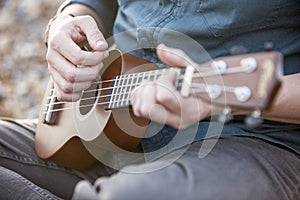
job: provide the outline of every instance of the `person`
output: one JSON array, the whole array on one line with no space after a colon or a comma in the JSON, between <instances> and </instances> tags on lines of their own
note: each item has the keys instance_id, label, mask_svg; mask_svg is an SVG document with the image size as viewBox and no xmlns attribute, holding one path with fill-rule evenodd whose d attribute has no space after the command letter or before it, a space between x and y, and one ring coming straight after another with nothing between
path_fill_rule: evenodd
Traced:
<instances>
[{"instance_id":1,"label":"person","mask_svg":"<svg viewBox=\"0 0 300 200\"><path fill-rule=\"evenodd\" d=\"M262 111L261 116L265 120L260 126L252 128L243 124L244 116L250 113L241 109L233 109L233 120L226 124L214 120L209 116L221 114L222 110L198 98L192 97L184 98L174 89L175 71L161 76L156 80L144 82L131 93L131 102L133 111L136 116L150 119L158 124L166 124L154 136L142 138L141 147L145 155L145 163L128 165L119 171L100 162L87 170L83 171L67 168L47 160L39 159L34 150L34 135L37 121L5 119L1 120L0 159L1 199L193 199L300 199L300 126L299 91L297 87L300 83L300 6L298 1L288 0L283 2L277 1L257 2L216 1L156 0L152 1L140 0L121 0L117 1L95 0L72 0L64 2L48 27L46 41L48 50L46 57L59 101L74 101L80 98L82 91L90 86L103 67L103 60L109 56L108 49L113 41L119 49L155 63L176 67L191 65L195 66L202 61L203 56L209 55L212 59L237 53L263 52L265 43L273 42L273 49L282 53L284 57L284 75L280 89L266 110ZM87 51L82 48L85 40L93 51ZM175 140L177 133L181 136Z\"/></svg>"}]
</instances>

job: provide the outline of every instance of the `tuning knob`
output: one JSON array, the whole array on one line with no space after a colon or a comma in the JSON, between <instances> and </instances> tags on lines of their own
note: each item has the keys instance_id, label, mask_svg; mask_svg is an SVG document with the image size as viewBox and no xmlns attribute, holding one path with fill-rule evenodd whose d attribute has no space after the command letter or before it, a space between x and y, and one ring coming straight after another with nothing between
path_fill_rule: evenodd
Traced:
<instances>
[{"instance_id":1,"label":"tuning knob","mask_svg":"<svg viewBox=\"0 0 300 200\"><path fill-rule=\"evenodd\" d=\"M265 42L264 45L265 52L266 51L272 51L274 48L274 43L270 41L269 42Z\"/></svg>"},{"instance_id":2,"label":"tuning knob","mask_svg":"<svg viewBox=\"0 0 300 200\"><path fill-rule=\"evenodd\" d=\"M218 120L218 121L223 123L227 123L233 119L233 115L231 113L231 109L229 107L225 107L221 115L219 115Z\"/></svg>"},{"instance_id":3,"label":"tuning knob","mask_svg":"<svg viewBox=\"0 0 300 200\"><path fill-rule=\"evenodd\" d=\"M251 115L245 118L245 122L248 127L254 129L252 128L256 128L262 124L263 120L260 116L261 115L261 111L259 110L255 110Z\"/></svg>"}]
</instances>

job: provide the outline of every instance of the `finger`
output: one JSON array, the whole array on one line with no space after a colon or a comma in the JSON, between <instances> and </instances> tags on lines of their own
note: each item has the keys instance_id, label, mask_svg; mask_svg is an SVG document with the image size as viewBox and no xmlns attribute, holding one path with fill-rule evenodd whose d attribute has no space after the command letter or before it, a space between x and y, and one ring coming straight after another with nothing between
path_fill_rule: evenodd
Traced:
<instances>
[{"instance_id":1,"label":"finger","mask_svg":"<svg viewBox=\"0 0 300 200\"><path fill-rule=\"evenodd\" d=\"M58 53L54 51L50 52L52 53L47 53L47 57L46 58L49 65L49 70L51 70L51 72L56 71L66 80L71 83L78 82L92 81L92 80L96 79L99 74L99 72L103 66L103 63L98 64L98 65L86 67L77 67L68 60Z\"/></svg>"},{"instance_id":2,"label":"finger","mask_svg":"<svg viewBox=\"0 0 300 200\"><path fill-rule=\"evenodd\" d=\"M73 102L79 100L81 96L81 92L79 93L64 93L61 89L60 91L59 87L56 82L54 82L54 86L56 94L56 97L58 101L62 101Z\"/></svg>"},{"instance_id":3,"label":"finger","mask_svg":"<svg viewBox=\"0 0 300 200\"><path fill-rule=\"evenodd\" d=\"M157 81L156 96L156 101L162 105L171 112L174 113L180 113L181 111L181 106L180 101L182 101L182 99L180 95L176 90L174 86L174 82L176 77L176 73L172 71L171 71L165 75L159 77Z\"/></svg>"},{"instance_id":4,"label":"finger","mask_svg":"<svg viewBox=\"0 0 300 200\"><path fill-rule=\"evenodd\" d=\"M67 59L69 61L75 65L81 65L85 66L96 65L103 61L103 60L109 56L109 55L108 51L87 51L83 50L67 35L62 34L59 36L55 36L50 40L49 38L49 50L48 50L51 54L54 50L54 52L57 52Z\"/></svg>"},{"instance_id":5,"label":"finger","mask_svg":"<svg viewBox=\"0 0 300 200\"><path fill-rule=\"evenodd\" d=\"M81 92L91 86L91 81L77 82L72 83L63 78L57 71L50 69L51 74L54 81L55 82L56 82L59 87L59 88L62 92L66 94L76 92Z\"/></svg>"},{"instance_id":6,"label":"finger","mask_svg":"<svg viewBox=\"0 0 300 200\"><path fill-rule=\"evenodd\" d=\"M108 47L108 45L103 35L99 29L96 22L95 21L91 16L79 16L76 21L74 20L75 25L78 27L80 27L81 31L85 34L88 42L91 47L96 51L103 51L107 49Z\"/></svg>"},{"instance_id":7,"label":"finger","mask_svg":"<svg viewBox=\"0 0 300 200\"><path fill-rule=\"evenodd\" d=\"M67 91L68 92L63 91L66 89L61 89L62 87L62 83L60 80L58 83L59 78L56 76L57 77L52 77L54 84L55 91L56 97L58 100L59 101L77 101L81 96L81 92L71 92ZM71 91L71 89L69 90Z\"/></svg>"},{"instance_id":8,"label":"finger","mask_svg":"<svg viewBox=\"0 0 300 200\"><path fill-rule=\"evenodd\" d=\"M182 120L180 116L170 113L166 108L159 104L156 104L152 106L149 112L149 119L156 122L163 124L167 124L173 127L177 128L181 128L182 126Z\"/></svg>"},{"instance_id":9,"label":"finger","mask_svg":"<svg viewBox=\"0 0 300 200\"><path fill-rule=\"evenodd\" d=\"M149 120L150 112L152 105L156 104L155 97L156 90L155 83L151 82L147 82L145 83L144 83L140 86L134 89L131 94L131 103L133 111L135 115L135 116L148 118Z\"/></svg>"},{"instance_id":10,"label":"finger","mask_svg":"<svg viewBox=\"0 0 300 200\"><path fill-rule=\"evenodd\" d=\"M160 60L169 66L174 67L186 66L189 65L196 66L196 62L195 64L182 50L174 48L169 47L165 46L167 45L161 44L157 47L157 53Z\"/></svg>"}]
</instances>

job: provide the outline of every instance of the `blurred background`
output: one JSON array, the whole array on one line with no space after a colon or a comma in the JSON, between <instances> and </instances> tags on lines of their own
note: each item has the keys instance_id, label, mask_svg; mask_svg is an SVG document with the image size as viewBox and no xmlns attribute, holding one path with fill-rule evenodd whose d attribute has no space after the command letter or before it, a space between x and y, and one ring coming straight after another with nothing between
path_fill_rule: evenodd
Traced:
<instances>
[{"instance_id":1,"label":"blurred background","mask_svg":"<svg viewBox=\"0 0 300 200\"><path fill-rule=\"evenodd\" d=\"M34 118L38 116L41 102L49 76L47 69L47 65L45 60L46 48L44 44L44 34L45 28L50 18L54 16L57 9L64 0L0 0L0 117L27 118Z\"/></svg>"}]
</instances>

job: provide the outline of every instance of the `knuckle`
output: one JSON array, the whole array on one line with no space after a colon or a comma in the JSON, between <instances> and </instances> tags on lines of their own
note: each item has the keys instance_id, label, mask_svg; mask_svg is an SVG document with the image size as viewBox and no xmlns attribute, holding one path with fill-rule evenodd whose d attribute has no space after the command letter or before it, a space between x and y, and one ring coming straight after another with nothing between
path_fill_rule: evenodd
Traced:
<instances>
[{"instance_id":1,"label":"knuckle","mask_svg":"<svg viewBox=\"0 0 300 200\"><path fill-rule=\"evenodd\" d=\"M86 21L90 22L94 20L92 16L88 15L84 15L83 17L82 15L82 20L86 20Z\"/></svg>"},{"instance_id":2,"label":"knuckle","mask_svg":"<svg viewBox=\"0 0 300 200\"><path fill-rule=\"evenodd\" d=\"M82 65L83 61L84 61L84 59L80 53L80 50L74 50L74 52L71 52L70 57L70 61L74 64L78 65Z\"/></svg>"},{"instance_id":3,"label":"knuckle","mask_svg":"<svg viewBox=\"0 0 300 200\"><path fill-rule=\"evenodd\" d=\"M160 93L156 95L156 98L157 102L165 104L163 103L167 103L171 101L172 99L169 95L165 95L165 94Z\"/></svg>"},{"instance_id":4,"label":"knuckle","mask_svg":"<svg viewBox=\"0 0 300 200\"><path fill-rule=\"evenodd\" d=\"M45 58L48 64L48 68L52 67L53 65L54 67L55 59L55 58L50 50L49 49L46 53L46 54ZM52 66L49 66L50 65Z\"/></svg>"},{"instance_id":5,"label":"knuckle","mask_svg":"<svg viewBox=\"0 0 300 200\"><path fill-rule=\"evenodd\" d=\"M60 33L58 34L53 34L50 38L49 36L48 43L48 47L52 49L58 50L60 48L61 40L62 37L60 36L64 33Z\"/></svg>"},{"instance_id":6,"label":"knuckle","mask_svg":"<svg viewBox=\"0 0 300 200\"><path fill-rule=\"evenodd\" d=\"M149 107L146 105L145 105L141 107L139 111L141 116L148 117L149 115Z\"/></svg>"},{"instance_id":7,"label":"knuckle","mask_svg":"<svg viewBox=\"0 0 300 200\"><path fill-rule=\"evenodd\" d=\"M71 83L75 83L76 82L77 74L75 70L70 70L67 72L66 79L67 81Z\"/></svg>"},{"instance_id":8,"label":"knuckle","mask_svg":"<svg viewBox=\"0 0 300 200\"><path fill-rule=\"evenodd\" d=\"M68 94L72 92L73 90L73 85L65 81L60 83L60 88L63 93Z\"/></svg>"},{"instance_id":9,"label":"knuckle","mask_svg":"<svg viewBox=\"0 0 300 200\"><path fill-rule=\"evenodd\" d=\"M140 107L136 107L135 109L134 107L134 112L136 116L140 117L144 117L145 115L144 114L144 110Z\"/></svg>"},{"instance_id":10,"label":"knuckle","mask_svg":"<svg viewBox=\"0 0 300 200\"><path fill-rule=\"evenodd\" d=\"M133 112L135 116L140 117L140 113L139 113L138 109L134 108L133 107Z\"/></svg>"},{"instance_id":11,"label":"knuckle","mask_svg":"<svg viewBox=\"0 0 300 200\"><path fill-rule=\"evenodd\" d=\"M62 91L59 89L57 89L56 92L57 100L60 101L66 101L67 99L66 95L64 95Z\"/></svg>"}]
</instances>

